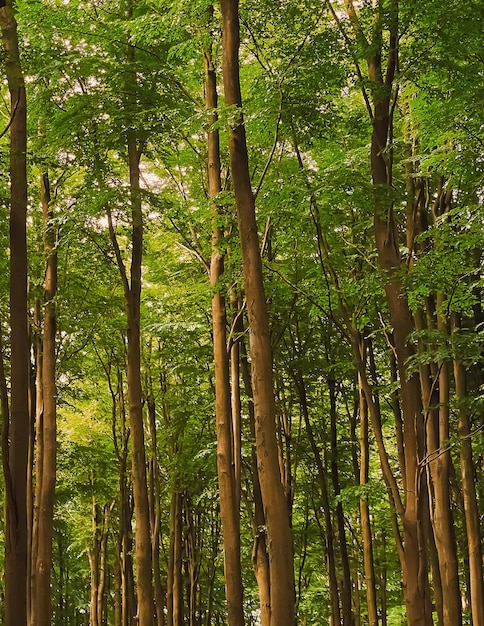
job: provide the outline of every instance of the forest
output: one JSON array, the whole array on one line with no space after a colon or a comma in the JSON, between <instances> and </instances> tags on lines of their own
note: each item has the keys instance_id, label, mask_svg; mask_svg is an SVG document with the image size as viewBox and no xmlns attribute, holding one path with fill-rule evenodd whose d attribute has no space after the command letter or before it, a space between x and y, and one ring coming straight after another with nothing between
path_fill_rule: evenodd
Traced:
<instances>
[{"instance_id":1,"label":"forest","mask_svg":"<svg viewBox=\"0 0 484 626\"><path fill-rule=\"evenodd\" d=\"M484 0L0 0L0 109L0 413L1 419L0 622L13 626L484 626L483 530L484 499Z\"/></svg>"}]
</instances>

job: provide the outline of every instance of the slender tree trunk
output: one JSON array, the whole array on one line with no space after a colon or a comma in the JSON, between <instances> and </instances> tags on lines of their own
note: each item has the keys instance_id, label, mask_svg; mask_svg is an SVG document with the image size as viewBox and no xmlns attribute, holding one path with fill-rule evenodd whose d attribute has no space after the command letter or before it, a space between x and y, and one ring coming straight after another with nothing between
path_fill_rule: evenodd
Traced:
<instances>
[{"instance_id":1,"label":"slender tree trunk","mask_svg":"<svg viewBox=\"0 0 484 626\"><path fill-rule=\"evenodd\" d=\"M27 480L27 552L28 556L27 565L27 621L31 626L35 623L32 618L34 600L35 578L35 565L37 552L35 535L37 523L35 510L36 487L35 480L37 419L39 414L38 407L39 388L42 389L42 377L36 368L41 367L42 357L42 339L39 333L31 333L30 338L35 365L31 368L29 402L30 423ZM33 328L41 329L41 301L37 299L35 304L33 324Z\"/></svg>"},{"instance_id":2,"label":"slender tree trunk","mask_svg":"<svg viewBox=\"0 0 484 626\"><path fill-rule=\"evenodd\" d=\"M153 598L152 575L151 541L146 466L145 441L142 408L141 364L140 345L140 307L143 224L140 191L140 176L139 163L141 154L133 137L128 137L128 145L132 216L132 248L130 288L126 291L128 332L128 368L127 373L129 408L132 443L132 467L134 500L136 523L135 538L139 626L153 626Z\"/></svg>"},{"instance_id":3,"label":"slender tree trunk","mask_svg":"<svg viewBox=\"0 0 484 626\"><path fill-rule=\"evenodd\" d=\"M1 2L0 7L0 24L5 54L4 59L11 105L10 147L10 297L11 357L11 392L10 415L4 414L3 462L6 491L5 560L4 564L5 578L5 623L9 626L26 626L27 622L27 472L30 422L28 397L29 383L29 346L27 312L27 249L26 236L27 190L26 155L27 147L27 120L26 95L18 48L17 25L11 6Z\"/></svg>"},{"instance_id":4,"label":"slender tree trunk","mask_svg":"<svg viewBox=\"0 0 484 626\"><path fill-rule=\"evenodd\" d=\"M388 626L388 603L387 582L388 578L387 569L387 545L385 533L382 533L382 558L380 580L381 580L380 589L381 622L381 626Z\"/></svg>"},{"instance_id":5,"label":"slender tree trunk","mask_svg":"<svg viewBox=\"0 0 484 626\"><path fill-rule=\"evenodd\" d=\"M120 531L121 579L121 614L122 626L131 626L133 622L136 610L135 584L134 579L132 547L133 549L132 528L132 523L133 505L132 501L131 488L127 478L127 468L126 457L123 452L124 457L120 469L120 492L119 496L120 506Z\"/></svg>"},{"instance_id":6,"label":"slender tree trunk","mask_svg":"<svg viewBox=\"0 0 484 626\"><path fill-rule=\"evenodd\" d=\"M462 622L462 612L458 573L457 550L451 509L450 486L450 451L448 447L449 437L449 399L450 377L449 364L445 360L439 364L438 383L438 409L435 416L435 433L432 439L434 444L428 449L430 471L433 490L433 510L431 518L433 523L434 534L438 557L440 575L442 583L443 615L443 626L459 626ZM447 334L446 322L438 314L438 328L440 332ZM442 305L443 296L439 293L437 305ZM432 410L428 421L429 426L433 424Z\"/></svg>"},{"instance_id":7,"label":"slender tree trunk","mask_svg":"<svg viewBox=\"0 0 484 626\"><path fill-rule=\"evenodd\" d=\"M133 504L132 500L131 485L128 475L128 468L129 430L126 423L126 411L125 406L123 376L120 370L118 370L117 391L117 403L115 394L113 394L113 437L115 442L119 466L119 529L121 580L121 626L132 626L136 610L136 604L132 549L133 548L132 529ZM120 436L118 436L116 426L117 412L119 412L120 428Z\"/></svg>"},{"instance_id":8,"label":"slender tree trunk","mask_svg":"<svg viewBox=\"0 0 484 626\"><path fill-rule=\"evenodd\" d=\"M98 507L93 496L92 503L92 542L87 551L89 561L90 571L90 626L101 626L98 622L98 595L99 573L99 542L98 538L100 527L100 519Z\"/></svg>"},{"instance_id":9,"label":"slender tree trunk","mask_svg":"<svg viewBox=\"0 0 484 626\"><path fill-rule=\"evenodd\" d=\"M103 622L105 595L106 578L107 556L107 544L109 528L110 510L107 504L102 510L93 497L92 506L92 533L91 544L87 550L90 567L91 580L90 619L91 626L102 626Z\"/></svg>"},{"instance_id":10,"label":"slender tree trunk","mask_svg":"<svg viewBox=\"0 0 484 626\"><path fill-rule=\"evenodd\" d=\"M169 552L168 559L167 582L166 607L167 609L167 626L174 626L173 613L174 615L174 597L173 593L174 587L175 548L175 539L176 495L174 491L171 496L169 523Z\"/></svg>"},{"instance_id":11,"label":"slender tree trunk","mask_svg":"<svg viewBox=\"0 0 484 626\"><path fill-rule=\"evenodd\" d=\"M155 402L151 389L151 382L150 389L147 400L148 410L148 416L151 440L151 522L153 571L154 585L154 596L157 622L157 626L164 626L164 615L163 611L164 603L164 598L160 567L160 538L161 516L160 493L160 480L158 464L156 415Z\"/></svg>"},{"instance_id":12,"label":"slender tree trunk","mask_svg":"<svg viewBox=\"0 0 484 626\"><path fill-rule=\"evenodd\" d=\"M199 622L200 608L200 587L201 553L202 539L204 532L202 528L202 515L199 507L194 507L191 498L186 492L184 495L184 502L185 522L186 528L184 533L185 537L186 567L189 576L188 595L189 621L189 626L198 626Z\"/></svg>"},{"instance_id":13,"label":"slender tree trunk","mask_svg":"<svg viewBox=\"0 0 484 626\"><path fill-rule=\"evenodd\" d=\"M229 146L231 163L231 171L236 201L241 244L245 291L247 302L254 402L256 425L256 440L259 476L267 529L271 586L271 626L294 626L294 572L292 538L286 500L280 474L275 426L275 410L269 325L263 284L262 269L255 213L255 202L251 187L245 131L241 110L241 99L239 69L239 29L238 0L221 0L223 23L223 70L225 101L226 106L234 106L236 116L232 123Z\"/></svg>"},{"instance_id":14,"label":"slender tree trunk","mask_svg":"<svg viewBox=\"0 0 484 626\"><path fill-rule=\"evenodd\" d=\"M398 61L398 3L393 0L389 9L390 23L390 36L387 67L383 77L382 58L382 17L379 12L380 7L375 10L375 28L371 45L366 48L372 51L367 61L369 79L372 86L373 98L371 149L371 170L375 196L374 209L374 230L377 253L380 266L387 276L385 291L394 335L396 358L401 390L405 467L405 483L407 487L403 520L404 548L404 592L408 626L428 626L432 623L426 542L419 522L422 502L426 498L425 487L418 462L424 457L424 438L422 408L418 375L408 373L407 363L413 352L408 340L413 327L410 312L399 275L400 261L398 236L393 212L392 189L392 147L389 143L393 112L391 99L393 83ZM349 17L356 26L358 37L364 37L351 1L345 0Z\"/></svg>"},{"instance_id":15,"label":"slender tree trunk","mask_svg":"<svg viewBox=\"0 0 484 626\"><path fill-rule=\"evenodd\" d=\"M183 626L184 620L183 577L182 567L183 529L182 494L174 491L171 498L170 513L170 547L167 577L167 626Z\"/></svg>"},{"instance_id":16,"label":"slender tree trunk","mask_svg":"<svg viewBox=\"0 0 484 626\"><path fill-rule=\"evenodd\" d=\"M315 461L320 489L325 522L326 555L327 555L330 594L331 616L331 623L335 625L341 624L341 618L339 598L340 595L338 586L334 542L334 533L326 475L327 475L313 431L309 417L309 414L305 382L301 372L297 371L293 373L295 380L301 410L304 420L306 430Z\"/></svg>"},{"instance_id":17,"label":"slender tree trunk","mask_svg":"<svg viewBox=\"0 0 484 626\"><path fill-rule=\"evenodd\" d=\"M113 602L114 606L114 626L123 626L122 617L122 575L123 577L122 568L122 540L121 533L119 533L116 543L115 550L114 584Z\"/></svg>"},{"instance_id":18,"label":"slender tree trunk","mask_svg":"<svg viewBox=\"0 0 484 626\"><path fill-rule=\"evenodd\" d=\"M455 388L458 405L458 429L460 440L460 450L462 485L469 561L469 581L471 602L472 626L484 626L484 591L482 542L476 491L475 469L472 455L471 432L470 420L466 407L467 390L466 373L463 363L459 359L457 354L454 358L454 368ZM459 332L460 324L457 314L453 314L452 329L454 336Z\"/></svg>"},{"instance_id":19,"label":"slender tree trunk","mask_svg":"<svg viewBox=\"0 0 484 626\"><path fill-rule=\"evenodd\" d=\"M37 441L42 438L42 465L37 467L37 475L41 481L40 500L36 505L38 509L38 540L35 569L35 626L49 626L51 622L51 583L53 526L56 473L56 452L57 446L56 429L56 348L55 344L56 332L57 257L56 246L56 231L53 221L53 213L50 203L50 188L48 175L46 171L42 176L41 195L45 233L45 250L47 258L45 281L45 306L43 332L42 367L42 409L43 415L41 431L37 433Z\"/></svg>"},{"instance_id":20,"label":"slender tree trunk","mask_svg":"<svg viewBox=\"0 0 484 626\"><path fill-rule=\"evenodd\" d=\"M259 596L260 622L261 626L270 626L270 575L267 548L267 534L263 504L257 466L257 454L255 445L251 446L251 473L253 488L253 498L254 510L253 529L254 539L252 551L252 564L258 587ZM239 344L240 350L242 376L245 390L248 400L248 409L251 439L255 442L255 419L250 368L244 343L242 339ZM235 325L235 332L242 336L243 330L243 318L239 317L240 322ZM234 314L236 318L241 310L234 308ZM232 386L233 394L237 386ZM234 402L240 404L240 398Z\"/></svg>"},{"instance_id":21,"label":"slender tree trunk","mask_svg":"<svg viewBox=\"0 0 484 626\"><path fill-rule=\"evenodd\" d=\"M34 341L35 351L35 391L36 403L34 433L31 438L36 440L30 443L31 454L36 456L33 464L36 469L31 479L31 487L32 491L31 500L32 509L29 513L32 519L30 537L30 555L29 564L30 570L28 619L30 626L35 626L37 605L36 600L37 577L36 572L39 536L39 505L41 498L42 482L43 450L43 381L43 343L40 331L42 327L42 313L40 300L37 300L35 307L34 324L39 331Z\"/></svg>"},{"instance_id":22,"label":"slender tree trunk","mask_svg":"<svg viewBox=\"0 0 484 626\"><path fill-rule=\"evenodd\" d=\"M233 342L230 351L230 363L231 397L232 416L234 451L233 450L236 495L239 507L240 506L241 490L241 464L242 454L241 449L242 413L240 387L240 379L241 345L242 341L239 339ZM239 312L238 299L232 289L230 296L231 307L237 317ZM243 329L243 320L241 315L239 321L235 321L233 331L237 336Z\"/></svg>"},{"instance_id":23,"label":"slender tree trunk","mask_svg":"<svg viewBox=\"0 0 484 626\"><path fill-rule=\"evenodd\" d=\"M401 390L404 436L405 466L405 480L407 485L415 485L417 489L407 490L403 523L405 556L404 581L404 589L407 611L407 619L409 626L427 626L432 623L427 569L426 548L419 531L419 499L425 498L424 487L418 462L424 456L422 408L420 401L420 385L416 375L408 373L406 364L412 355L412 350L408 342L412 327L410 311L397 273L400 266L396 229L391 209L388 221L384 216L388 214L388 207L383 198L383 188L388 189L386 166L382 151L387 142L388 118L388 103L385 104L386 122L381 119L384 114L378 105L375 115L372 143L372 169L377 199L374 223L378 254L381 267L389 273L389 279L385 287L391 322L394 330L395 345Z\"/></svg>"},{"instance_id":24,"label":"slender tree trunk","mask_svg":"<svg viewBox=\"0 0 484 626\"><path fill-rule=\"evenodd\" d=\"M330 402L330 424L331 446L331 475L334 493L337 498L336 510L336 514L343 575L341 599L342 601L342 614L344 626L351 626L353 619L352 612L351 583L351 575L348 554L343 507L339 496L341 492L337 459L338 452L337 447L337 430L336 425L337 419L336 396L336 382L333 378L329 378L328 383Z\"/></svg>"},{"instance_id":25,"label":"slender tree trunk","mask_svg":"<svg viewBox=\"0 0 484 626\"><path fill-rule=\"evenodd\" d=\"M97 621L99 626L102 626L104 622L105 602L105 595L108 564L108 538L110 519L110 510L106 505L104 508L102 523L102 530L99 543L100 544L99 553L99 565L98 572L99 574L97 596L97 605L96 609L97 613Z\"/></svg>"},{"instance_id":26,"label":"slender tree trunk","mask_svg":"<svg viewBox=\"0 0 484 626\"><path fill-rule=\"evenodd\" d=\"M360 516L362 532L363 553L368 615L368 622L369 626L378 626L378 620L374 564L373 553L373 541L370 518L369 507L365 497L360 497ZM360 471L359 482L360 486L367 484L369 475L369 452L368 429L368 408L364 394L361 388L361 379L359 375L360 399ZM364 337L361 340L361 351L363 360L365 360L365 354Z\"/></svg>"},{"instance_id":27,"label":"slender tree trunk","mask_svg":"<svg viewBox=\"0 0 484 626\"><path fill-rule=\"evenodd\" d=\"M153 626L154 618L154 609L152 575L152 556L149 503L147 481L145 443L142 402L141 359L140 305L142 282L141 278L143 237L143 221L140 188L140 166L141 150L136 139L136 132L130 128L127 133L127 140L132 229L131 244L131 259L129 279L116 235L111 210L107 207L109 232L122 282L124 291L127 320L127 380L131 439L132 443L132 465L134 508L136 521L135 532L135 551L137 575L137 593L139 626ZM129 67L127 81L127 92L132 94L137 92L136 76L133 70ZM128 66L134 63L134 47L128 46ZM133 106L127 106L128 110L132 113ZM130 16L133 9L129 6Z\"/></svg>"},{"instance_id":28,"label":"slender tree trunk","mask_svg":"<svg viewBox=\"0 0 484 626\"><path fill-rule=\"evenodd\" d=\"M173 626L183 626L184 622L183 576L183 572L182 568L183 564L182 554L183 546L183 495L180 493L174 493L173 546L173 615Z\"/></svg>"},{"instance_id":29,"label":"slender tree trunk","mask_svg":"<svg viewBox=\"0 0 484 626\"><path fill-rule=\"evenodd\" d=\"M235 469L236 464L234 434L231 407L230 379L226 332L227 321L225 300L220 282L224 269L224 259L220 247L223 235L219 225L220 217L216 197L221 192L219 134L215 125L219 119L216 113L217 103L217 91L216 76L210 47L204 52L206 109L212 112L210 118L211 128L208 134L208 186L212 207L212 252L210 270L210 282L213 290L212 301L212 317L215 379L217 442L217 462L224 554L224 567L228 625L233 626L243 626L244 622L242 577L240 555L240 514Z\"/></svg>"}]
</instances>

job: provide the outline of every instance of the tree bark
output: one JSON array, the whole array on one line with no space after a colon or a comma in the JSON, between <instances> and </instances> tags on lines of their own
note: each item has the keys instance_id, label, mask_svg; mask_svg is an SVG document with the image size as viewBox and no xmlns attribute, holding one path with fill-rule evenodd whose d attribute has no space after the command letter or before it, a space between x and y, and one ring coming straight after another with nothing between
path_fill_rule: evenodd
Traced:
<instances>
[{"instance_id":1,"label":"tree bark","mask_svg":"<svg viewBox=\"0 0 484 626\"><path fill-rule=\"evenodd\" d=\"M393 332L397 365L400 380L403 427L406 496L404 504L403 519L404 550L403 557L404 596L409 626L429 626L432 622L427 550L426 542L421 521L421 510L426 496L426 484L419 465L425 454L424 428L419 380L417 374L410 374L407 368L408 359L413 355L413 350L408 341L413 328L411 315L400 277L401 268L398 235L394 217L392 179L392 145L390 137L393 119L392 91L398 63L398 1L392 0L388 9L389 29L389 42L385 76L382 62L383 48L383 17L379 3L374 10L372 40L367 41L352 0L345 0L345 7L356 36L367 53L367 64L369 83L371 91L371 103L363 83L362 88L372 121L371 148L370 161L374 195L374 233L379 265L386 275L385 291Z\"/></svg>"},{"instance_id":2,"label":"tree bark","mask_svg":"<svg viewBox=\"0 0 484 626\"><path fill-rule=\"evenodd\" d=\"M213 291L212 300L212 321L215 379L217 446L217 463L224 555L224 569L228 625L233 626L243 626L244 622L242 577L240 554L240 521L239 502L235 469L236 465L236 450L231 405L229 358L227 347L226 329L227 321L225 299L220 281L224 270L224 256L220 249L223 234L219 225L220 219L220 211L217 205L217 195L221 192L219 131L215 126L218 120L216 111L218 102L216 77L210 46L204 51L206 108L210 113L210 129L208 133L208 186L212 217L212 251L210 269L210 283Z\"/></svg>"},{"instance_id":3,"label":"tree bark","mask_svg":"<svg viewBox=\"0 0 484 626\"><path fill-rule=\"evenodd\" d=\"M121 626L132 626L136 610L135 586L134 579L132 548L133 544L132 535L132 524L133 506L130 479L129 481L127 465L129 445L129 430L126 424L126 412L124 398L124 389L122 372L118 369L117 394L112 391L113 409L113 436L119 467L119 496L118 500L119 512L119 546L121 585L121 605L120 609ZM120 422L120 435L117 434L116 422L118 413Z\"/></svg>"},{"instance_id":4,"label":"tree bark","mask_svg":"<svg viewBox=\"0 0 484 626\"><path fill-rule=\"evenodd\" d=\"M454 369L455 389L458 406L458 431L460 439L460 451L462 486L469 561L469 580L471 603L472 626L484 626L484 596L483 561L480 522L476 491L475 469L472 456L471 429L470 421L465 402L467 395L466 370L460 359L455 354L454 359ZM453 314L452 331L454 335L459 332L460 324L457 314Z\"/></svg>"},{"instance_id":5,"label":"tree bark","mask_svg":"<svg viewBox=\"0 0 484 626\"><path fill-rule=\"evenodd\" d=\"M42 354L43 350L42 334L40 330L42 326L42 312L40 300L38 298L35 305L34 326L38 331L34 337L33 343L35 354L35 422L29 447L30 453L35 459L29 460L30 484L31 493L29 495L31 510L27 511L31 518L31 526L29 535L30 543L30 556L29 563L30 575L28 580L29 588L28 623L32 626L36 625L36 590L37 586L36 581L37 577L36 572L39 536L38 538L39 524L39 504L41 497L42 484L43 446L43 438L41 434L43 430L43 358ZM33 467L41 469L35 472Z\"/></svg>"},{"instance_id":6,"label":"tree bark","mask_svg":"<svg viewBox=\"0 0 484 626\"><path fill-rule=\"evenodd\" d=\"M128 368L127 373L129 408L132 443L132 466L135 515L136 519L135 542L137 573L138 614L140 626L153 626L153 605L151 541L146 466L145 441L142 408L141 364L140 345L140 309L142 246L142 216L139 167L140 153L134 138L128 138L128 144L132 214L132 238L131 285L126 294L128 342Z\"/></svg>"},{"instance_id":7,"label":"tree bark","mask_svg":"<svg viewBox=\"0 0 484 626\"><path fill-rule=\"evenodd\" d=\"M55 344L56 334L57 255L56 248L56 231L53 221L53 212L51 206L50 187L48 173L44 172L41 183L41 195L45 233L45 250L47 258L45 281L45 307L43 329L42 368L42 429L37 434L37 445L42 445L41 465L37 466L37 478L41 481L40 498L36 505L38 512L38 535L35 569L35 626L49 626L51 622L51 583L53 526L56 473L57 428L56 423L56 348Z\"/></svg>"},{"instance_id":8,"label":"tree bark","mask_svg":"<svg viewBox=\"0 0 484 626\"><path fill-rule=\"evenodd\" d=\"M142 283L143 216L140 190L140 167L141 149L138 145L135 129L128 129L126 138L127 142L132 233L131 238L131 259L129 279L117 239L111 212L108 205L107 212L109 233L119 270L124 292L127 321L127 380L131 439L132 445L132 465L134 508L136 521L135 532L135 554L137 574L138 626L154 626L154 609L152 575L152 555L149 502L147 480L145 442L143 415L143 400L141 376L141 323L140 306ZM135 71L129 67L126 80L126 89L129 94L135 93L137 88ZM134 48L129 45L127 61L130 67L134 63ZM133 115L132 106L126 106ZM129 12L131 17L132 8L129 4Z\"/></svg>"},{"instance_id":9,"label":"tree bark","mask_svg":"<svg viewBox=\"0 0 484 626\"><path fill-rule=\"evenodd\" d=\"M160 487L160 475L158 464L158 455L156 417L155 402L151 387L151 380L147 399L148 411L148 417L151 441L150 478L151 485L150 495L151 523L153 572L154 586L154 596L157 626L164 626L164 616L163 612L164 602L164 598L160 567L160 542L161 520Z\"/></svg>"},{"instance_id":10,"label":"tree bark","mask_svg":"<svg viewBox=\"0 0 484 626\"><path fill-rule=\"evenodd\" d=\"M3 451L6 492L5 583L5 623L9 626L26 626L27 622L27 476L30 421L28 400L29 378L29 346L27 312L27 244L26 240L27 186L26 158L27 146L27 118L26 95L18 48L17 25L10 3L0 7L0 25L5 53L5 65L11 105L10 146L10 316L11 338L11 390L10 417L4 414L4 447Z\"/></svg>"},{"instance_id":11,"label":"tree bark","mask_svg":"<svg viewBox=\"0 0 484 626\"><path fill-rule=\"evenodd\" d=\"M369 626L378 626L378 618L376 592L375 574L373 554L373 540L371 526L369 507L365 496L362 495L359 502L362 533L363 553L363 557L366 587L368 618L368 622ZM361 377L359 376L359 386L360 408L359 412L360 418L360 470L359 483L360 487L368 484L369 472L369 460L368 421L368 407L364 393L361 384ZM361 353L364 362L365 360L365 340L362 336L361 341Z\"/></svg>"},{"instance_id":12,"label":"tree bark","mask_svg":"<svg viewBox=\"0 0 484 626\"><path fill-rule=\"evenodd\" d=\"M280 473L275 425L275 407L273 385L272 362L268 317L263 284L262 269L255 213L255 202L251 187L245 131L242 115L239 68L239 27L238 0L221 0L223 23L223 70L225 105L233 108L234 117L231 124L230 141L229 145L232 177L236 201L243 264L244 286L247 302L255 416L256 420L256 441L259 476L267 529L271 588L271 626L294 626L294 572L292 539L286 500Z\"/></svg>"},{"instance_id":13,"label":"tree bark","mask_svg":"<svg viewBox=\"0 0 484 626\"><path fill-rule=\"evenodd\" d=\"M450 484L450 450L448 446L449 442L449 406L450 372L448 362L442 361L438 366L438 411L436 411L435 432L428 450L428 460L433 490L433 509L431 517L433 525L435 543L437 550L440 576L442 584L443 616L443 626L459 626L462 622L462 608L458 574L457 549L451 507ZM440 333L447 334L447 326L440 313L437 320ZM427 421L430 428L435 424L431 414ZM438 293L437 306L442 304L443 296Z\"/></svg>"},{"instance_id":14,"label":"tree bark","mask_svg":"<svg viewBox=\"0 0 484 626\"><path fill-rule=\"evenodd\" d=\"M331 376L328 380L328 385L330 400L330 427L331 449L331 475L334 493L337 498L336 511L336 516L338 531L342 570L343 574L341 599L342 601L342 608L343 626L351 626L353 621L352 611L351 582L351 577L345 529L344 513L342 503L338 497L341 492L337 459L337 432L336 423L337 419L336 398L336 382Z\"/></svg>"},{"instance_id":15,"label":"tree bark","mask_svg":"<svg viewBox=\"0 0 484 626\"><path fill-rule=\"evenodd\" d=\"M260 622L261 626L270 626L270 575L267 548L267 534L263 504L257 466L257 453L255 445L251 445L251 473L253 489L253 502L254 506L253 531L252 565L257 582L259 595ZM241 355L241 368L245 391L248 399L248 410L251 440L255 442L255 419L250 368L243 339L239 343L240 349L236 351ZM243 321L240 315L239 322L235 324L235 332L243 335ZM234 308L234 315L237 317L241 310ZM232 393L236 391L236 386L232 386ZM240 398L232 403L240 404ZM235 359L232 354L232 364Z\"/></svg>"}]
</instances>

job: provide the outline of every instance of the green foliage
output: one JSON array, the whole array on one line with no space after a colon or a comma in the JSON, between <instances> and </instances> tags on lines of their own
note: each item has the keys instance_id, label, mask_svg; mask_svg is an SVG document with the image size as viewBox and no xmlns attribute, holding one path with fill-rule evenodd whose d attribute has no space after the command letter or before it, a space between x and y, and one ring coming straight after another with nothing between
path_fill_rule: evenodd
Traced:
<instances>
[{"instance_id":1,"label":"green foliage","mask_svg":"<svg viewBox=\"0 0 484 626\"><path fill-rule=\"evenodd\" d=\"M482 116L482 6L473 0L399 4L401 31L391 146L383 156L394 159L392 187L373 188L369 163L371 123L360 88L370 86L364 65L381 41L383 58L388 54L392 2L380 2L382 22L375 22L372 2L358 3L360 22L369 44L354 38L347 18L336 24L325 3L277 0L245 0L241 5L241 81L251 174L256 202L271 330L279 423L284 425L284 458L291 458L293 524L300 624L315 625L328 621L327 529L313 454L301 413L296 374L305 380L310 421L328 480L330 517L336 529L336 506L343 507L353 578L361 577L360 498L371 508L378 593L386 583L389 626L405 623L401 592L401 573L392 536L391 513L373 436L370 430L370 480L359 485L357 377L349 337L355 329L373 340L377 377L371 383L380 400L385 441L391 465L400 485L393 400L400 387L390 376L391 327L385 296L386 276L378 266L373 229L375 202L381 203L384 217L394 212L403 264L396 273L413 314L426 313L431 322L408 339L419 348L406 365L410 372L458 359L469 374L469 399L451 399L452 455L459 481L457 414L463 407L471 417L475 460L484 454L478 423L482 412L482 298L483 202ZM117 377L126 378L126 316L123 288L108 228L108 208L128 277L131 251L131 202L126 138L133 132L140 147L144 225L142 308L142 373L146 415L148 396L155 403L162 514L162 568L165 575L169 548L169 507L173 490L185 494L185 537L190 523L196 528L200 578L197 591L202 612L213 601L215 614L224 624L223 569L217 487L209 268L212 245L213 214L206 185L207 130L220 132L223 188L216 200L226 271L214 290L224 295L244 292L235 205L231 184L227 135L241 113L225 105L222 94L220 9L205 0L140 0L133 3L131 16L126 2L41 0L16 2L29 105L29 293L32 310L42 300L45 265L38 178L49 171L59 262L57 357L59 435L54 571L55 623L80 623L88 606L89 566L85 550L92 538L92 504L113 506L108 575L113 583L115 536L119 526L119 466L113 432L121 440L119 402L127 388L116 389ZM251 435L247 417L249 398L242 396L244 491L242 555L247 621L254 624L259 600L252 570ZM8 358L8 137L0 137L0 310L5 362ZM219 86L218 122L209 129L210 112L204 108L203 53L211 45ZM428 222L408 243L412 181L424 191ZM336 379L336 443L330 439L328 381ZM463 328L453 333L436 329L436 315L448 326L458 317ZM465 536L462 512L455 507L456 527L461 551ZM331 480L332 459L339 470L340 494ZM339 538L335 538L338 577L342 568ZM6 103L1 124L4 129L10 121ZM146 428L147 451L153 444Z\"/></svg>"}]
</instances>

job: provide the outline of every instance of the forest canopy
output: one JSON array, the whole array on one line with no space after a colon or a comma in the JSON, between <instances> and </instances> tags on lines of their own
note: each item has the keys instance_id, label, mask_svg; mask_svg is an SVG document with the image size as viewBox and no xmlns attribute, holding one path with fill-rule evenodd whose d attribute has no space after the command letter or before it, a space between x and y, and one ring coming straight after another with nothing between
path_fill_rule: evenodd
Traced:
<instances>
[{"instance_id":1,"label":"forest canopy","mask_svg":"<svg viewBox=\"0 0 484 626\"><path fill-rule=\"evenodd\" d=\"M484 325L483 302L484 198L484 3L480 0L219 0L9 0L0 2L2 108L0 114L0 401L3 470L0 481L0 620L7 626L337 626L484 626L482 523L484 512Z\"/></svg>"}]
</instances>

